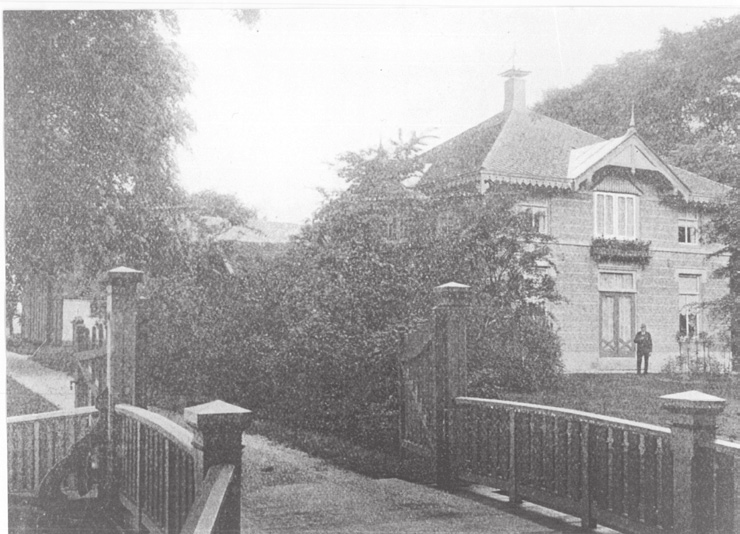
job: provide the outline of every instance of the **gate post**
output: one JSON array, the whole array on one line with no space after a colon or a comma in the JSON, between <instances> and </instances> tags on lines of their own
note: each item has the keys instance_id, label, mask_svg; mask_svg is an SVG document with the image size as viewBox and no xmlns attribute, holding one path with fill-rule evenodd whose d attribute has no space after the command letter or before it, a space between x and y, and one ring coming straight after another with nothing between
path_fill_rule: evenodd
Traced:
<instances>
[{"instance_id":1,"label":"gate post","mask_svg":"<svg viewBox=\"0 0 740 534\"><path fill-rule=\"evenodd\" d=\"M233 465L235 469L231 483L228 488L225 501L218 519L219 523L217 533L232 534L240 532L241 518L242 443L242 434L251 425L252 411L218 400L184 409L184 421L194 430L193 443L196 450L196 480L204 480L210 468L222 464ZM184 525L182 531L191 533L190 525ZM200 532L196 527L192 532Z\"/></svg>"},{"instance_id":2,"label":"gate post","mask_svg":"<svg viewBox=\"0 0 740 534\"><path fill-rule=\"evenodd\" d=\"M434 288L435 303L434 312L435 323L434 338L434 352L436 373L436 482L441 487L451 487L454 483L454 475L452 463L454 399L467 393L467 311L470 306L470 286L451 282Z\"/></svg>"},{"instance_id":3,"label":"gate post","mask_svg":"<svg viewBox=\"0 0 740 534\"><path fill-rule=\"evenodd\" d=\"M109 324L109 333L107 343L107 384L109 396L109 407L112 414L115 404L122 403L135 405L136 367L136 333L137 301L136 292L137 284L143 279L143 272L123 267L119 267L108 271L107 288L107 313Z\"/></svg>"},{"instance_id":4,"label":"gate post","mask_svg":"<svg viewBox=\"0 0 740 534\"><path fill-rule=\"evenodd\" d=\"M119 449L123 446L118 436L118 430L115 423L116 416L115 407L118 403L135 404L136 362L136 326L137 304L136 289L143 276L143 272L125 267L118 267L107 272L107 319L108 323L106 388L108 392L107 405L107 444L105 476L103 491L106 498L113 503L117 498L116 463L121 456Z\"/></svg>"},{"instance_id":5,"label":"gate post","mask_svg":"<svg viewBox=\"0 0 740 534\"><path fill-rule=\"evenodd\" d=\"M681 393L661 396L662 408L672 413L671 430L671 449L673 453L673 513L674 532L678 534L713 532L715 523L714 510L713 455L710 448L716 437L717 417L724 409L726 400L697 391L688 391Z\"/></svg>"}]
</instances>

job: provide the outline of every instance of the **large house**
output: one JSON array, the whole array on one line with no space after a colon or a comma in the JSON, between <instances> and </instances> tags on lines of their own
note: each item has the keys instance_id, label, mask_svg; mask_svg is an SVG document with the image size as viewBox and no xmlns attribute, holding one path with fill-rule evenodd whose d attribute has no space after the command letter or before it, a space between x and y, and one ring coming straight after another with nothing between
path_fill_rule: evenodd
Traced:
<instances>
[{"instance_id":1,"label":"large house","mask_svg":"<svg viewBox=\"0 0 740 534\"><path fill-rule=\"evenodd\" d=\"M551 306L563 344L564 365L570 372L603 372L635 369L633 338L643 322L652 334L654 350L650 365L655 372L689 348L695 357L709 356L727 363L729 348L727 336L697 304L727 294L727 281L713 278L711 273L728 259L710 255L719 248L701 242L704 207L727 192L727 186L670 165L645 144L632 122L621 137L607 140L526 109L524 72L513 68L506 72L504 111L424 153L425 172L414 188L435 196L461 191L491 193L503 184L519 186L529 199L521 205L532 214L533 224L556 239L551 248L557 287L565 301Z\"/></svg>"}]
</instances>

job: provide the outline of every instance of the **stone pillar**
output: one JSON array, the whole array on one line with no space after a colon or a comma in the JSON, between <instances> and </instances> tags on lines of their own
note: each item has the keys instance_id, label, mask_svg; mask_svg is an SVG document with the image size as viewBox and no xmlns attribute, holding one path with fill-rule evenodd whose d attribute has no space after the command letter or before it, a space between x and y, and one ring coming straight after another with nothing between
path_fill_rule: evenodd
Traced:
<instances>
[{"instance_id":1,"label":"stone pillar","mask_svg":"<svg viewBox=\"0 0 740 534\"><path fill-rule=\"evenodd\" d=\"M197 451L195 468L197 480L202 481L211 467L222 464L235 465L234 477L228 490L222 513L219 519L219 533L240 533L241 501L242 444L242 433L250 426L253 412L219 400L184 409L185 422L195 430L193 444Z\"/></svg>"},{"instance_id":2,"label":"stone pillar","mask_svg":"<svg viewBox=\"0 0 740 534\"><path fill-rule=\"evenodd\" d=\"M436 426L437 430L436 443L436 483L442 487L450 487L455 483L452 462L452 418L454 411L454 398L460 396L465 396L467 389L467 312L470 305L470 286L452 282L434 288L435 302L434 314L435 320L434 343L436 374L436 413Z\"/></svg>"},{"instance_id":3,"label":"stone pillar","mask_svg":"<svg viewBox=\"0 0 740 534\"><path fill-rule=\"evenodd\" d=\"M118 438L115 422L115 406L120 403L135 404L136 360L136 317L137 303L136 292L137 284L143 279L143 272L125 267L118 267L107 272L107 318L109 335L107 341L107 374L106 385L108 394L107 403L108 422L107 427L107 451L105 457L105 478L102 490L103 497L112 503L117 501L116 463L121 456L118 450L122 445Z\"/></svg>"},{"instance_id":4,"label":"stone pillar","mask_svg":"<svg viewBox=\"0 0 740 534\"><path fill-rule=\"evenodd\" d=\"M709 448L716 438L717 417L724 409L726 400L696 391L680 393L662 396L662 407L672 414L671 425L671 448L673 455L673 498L674 532L680 534L714 532L713 456Z\"/></svg>"},{"instance_id":5,"label":"stone pillar","mask_svg":"<svg viewBox=\"0 0 740 534\"><path fill-rule=\"evenodd\" d=\"M110 413L114 413L112 409L117 403L135 404L136 366L136 331L137 299L136 292L137 284L143 279L143 272L124 267L108 270L107 287L107 316L109 327L109 333L107 341L107 386L109 394L109 401Z\"/></svg>"}]
</instances>

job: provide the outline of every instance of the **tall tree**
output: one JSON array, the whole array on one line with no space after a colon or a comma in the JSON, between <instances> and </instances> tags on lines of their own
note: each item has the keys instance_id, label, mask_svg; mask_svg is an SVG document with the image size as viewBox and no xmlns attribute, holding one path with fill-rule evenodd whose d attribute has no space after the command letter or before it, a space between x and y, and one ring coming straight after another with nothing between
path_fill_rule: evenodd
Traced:
<instances>
[{"instance_id":1,"label":"tall tree","mask_svg":"<svg viewBox=\"0 0 740 534\"><path fill-rule=\"evenodd\" d=\"M269 406L297 424L306 424L362 439L366 443L391 443L396 435L398 357L402 330L432 310L432 288L452 280L472 285L478 313L471 320L472 390L481 394L494 388L533 389L555 379L559 371L559 343L537 302L555 298L554 281L538 266L547 255L546 238L533 231L525 216L512 209L514 196L467 196L435 199L404 187L401 182L422 170L424 164L418 160L419 138L394 143L388 150L382 147L340 155L337 173L348 182L348 188L319 211L286 256L273 269L274 276L286 279L279 309L280 324L272 324L274 354L264 359L264 382L275 380L282 388L275 388ZM449 226L438 227L438 213L451 213Z\"/></svg>"},{"instance_id":2,"label":"tall tree","mask_svg":"<svg viewBox=\"0 0 740 534\"><path fill-rule=\"evenodd\" d=\"M190 86L185 62L170 38L177 28L173 14L152 11L6 11L4 15L6 200L6 248L8 267L15 276L35 272L54 274L85 268L90 274L119 262L156 272L177 254L173 207L182 203L183 195L177 184L173 148L184 140L191 125L181 103Z\"/></svg>"}]
</instances>

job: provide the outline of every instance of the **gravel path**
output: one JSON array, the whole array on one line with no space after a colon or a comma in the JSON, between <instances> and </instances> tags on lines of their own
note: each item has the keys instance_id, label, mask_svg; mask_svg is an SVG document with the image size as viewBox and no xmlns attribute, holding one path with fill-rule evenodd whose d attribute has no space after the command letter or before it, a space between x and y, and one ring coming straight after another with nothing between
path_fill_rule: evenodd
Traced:
<instances>
[{"instance_id":1,"label":"gravel path","mask_svg":"<svg viewBox=\"0 0 740 534\"><path fill-rule=\"evenodd\" d=\"M22 355L6 351L6 373L16 381L35 393L43 397L61 410L74 409L74 393L69 384L74 379L65 373L50 369L30 360L30 355Z\"/></svg>"},{"instance_id":2,"label":"gravel path","mask_svg":"<svg viewBox=\"0 0 740 534\"><path fill-rule=\"evenodd\" d=\"M560 532L580 532L578 519L527 504L512 510L501 496L482 488L469 488L476 491L478 498L447 493L431 487L394 479L375 480L331 466L302 452L278 445L261 436L245 434L243 438L244 447L242 497L242 532L257 533L333 533L361 534L394 533L433 534L499 533L540 534ZM613 532L600 528L596 532Z\"/></svg>"}]
</instances>

